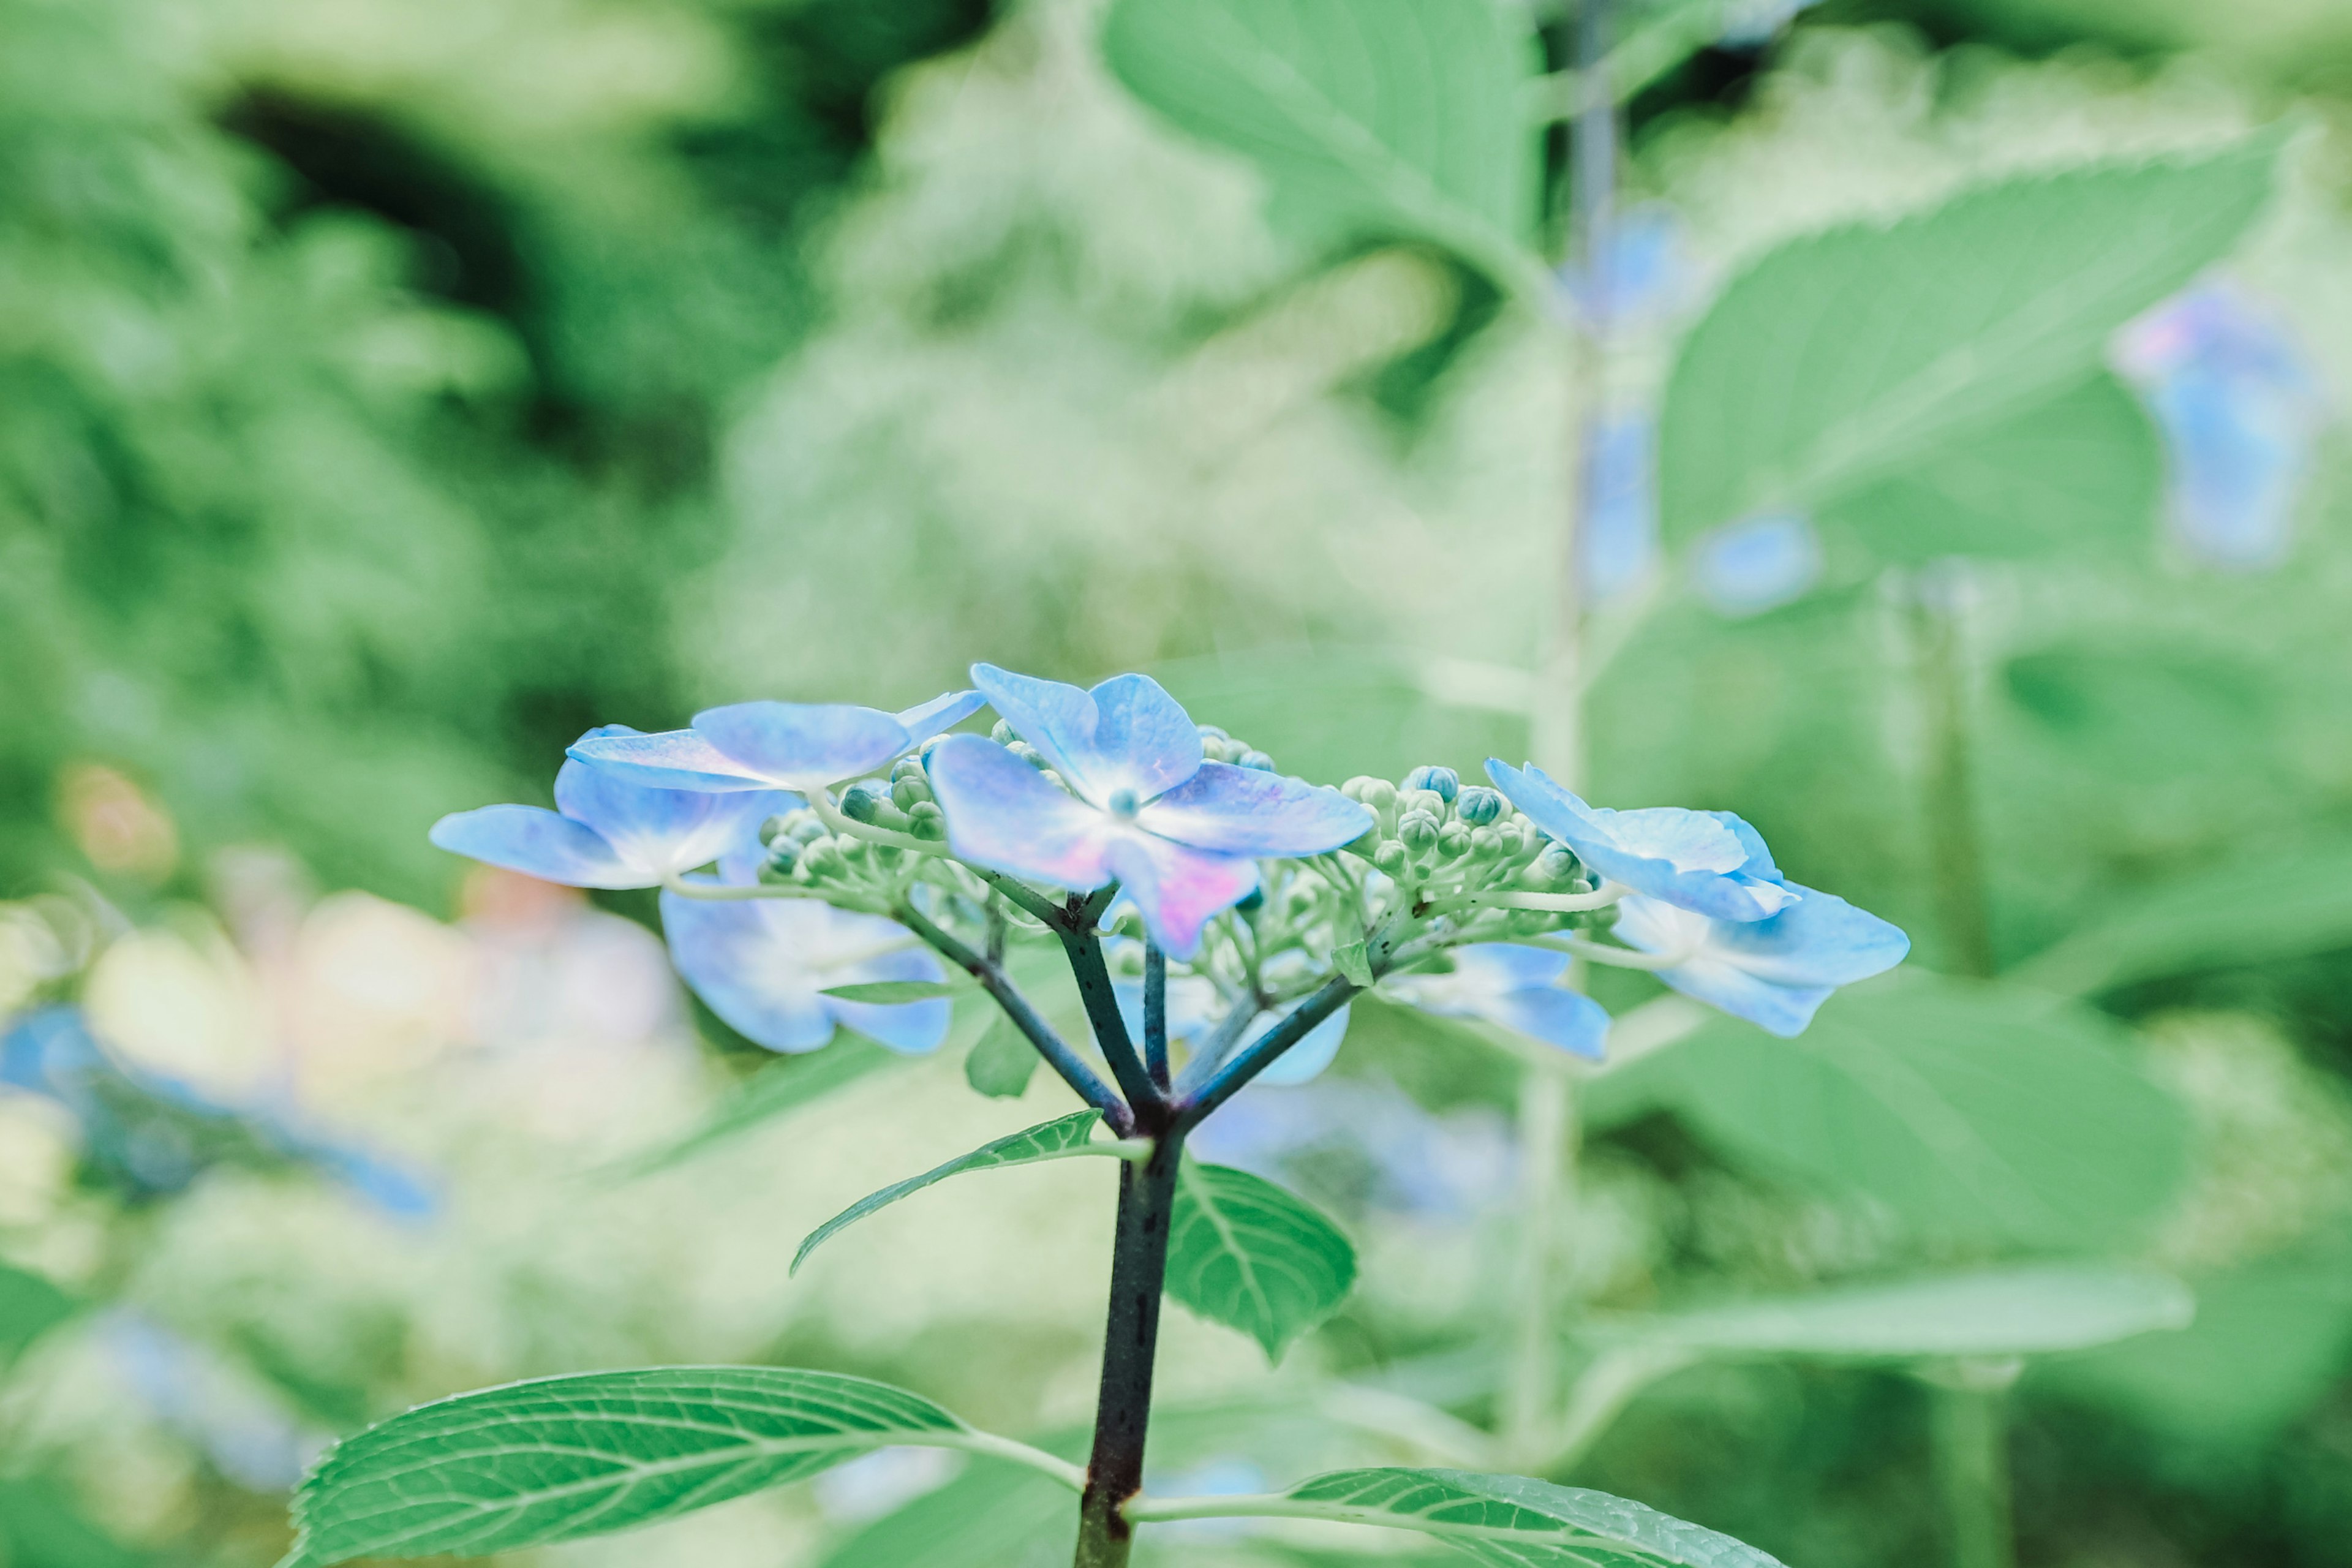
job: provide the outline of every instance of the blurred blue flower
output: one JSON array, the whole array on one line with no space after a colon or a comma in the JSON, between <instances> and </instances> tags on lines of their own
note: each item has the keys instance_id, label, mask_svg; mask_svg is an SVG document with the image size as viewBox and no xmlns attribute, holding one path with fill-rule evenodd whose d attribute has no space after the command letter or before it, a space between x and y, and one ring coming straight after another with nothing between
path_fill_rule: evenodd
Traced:
<instances>
[{"instance_id":1,"label":"blurred blue flower","mask_svg":"<svg viewBox=\"0 0 2352 1568\"><path fill-rule=\"evenodd\" d=\"M1170 975L1166 997L1166 1026L1170 1039L1199 1049L1228 1015L1214 986L1202 976ZM1251 1086L1297 1086L1316 1078L1330 1065L1344 1039L1349 1023L1349 1009L1342 1005L1252 1080ZM1115 981L1114 993L1131 1040L1140 1041L1144 1038L1143 984L1139 979ZM1296 1004L1256 1013L1233 1040L1236 1049L1281 1022L1295 1008ZM1304 953L1277 954L1277 958L1291 957L1305 962Z\"/></svg>"},{"instance_id":2,"label":"blurred blue flower","mask_svg":"<svg viewBox=\"0 0 2352 1568\"><path fill-rule=\"evenodd\" d=\"M431 828L430 840L439 847L556 883L599 889L646 888L709 863L765 816L799 803L792 796L774 792L719 795L689 789L658 788L567 759L555 782L556 811L520 805L494 805L445 816ZM610 725L589 731L580 743L649 739L625 726Z\"/></svg>"},{"instance_id":3,"label":"blurred blue flower","mask_svg":"<svg viewBox=\"0 0 2352 1568\"><path fill-rule=\"evenodd\" d=\"M1385 980L1383 989L1433 1015L1482 1018L1588 1059L1601 1059L1610 1018L1604 1009L1586 994L1561 987L1557 982L1570 962L1570 954L1556 950L1507 943L1483 943L1454 950L1452 972L1410 973Z\"/></svg>"},{"instance_id":4,"label":"blurred blue flower","mask_svg":"<svg viewBox=\"0 0 2352 1568\"><path fill-rule=\"evenodd\" d=\"M1063 781L1062 788L1006 749L979 736L950 736L928 758L931 786L946 815L950 845L960 858L991 868L1072 890L1090 890L1117 879L1162 950L1181 960L1195 952L1203 922L1257 887L1255 858L1304 857L1333 849L1360 836L1374 821L1369 810L1334 791L1260 770L1205 760L1200 732L1180 705L1148 676L1121 675L1087 690L982 665L974 665L971 678L993 707Z\"/></svg>"},{"instance_id":5,"label":"blurred blue flower","mask_svg":"<svg viewBox=\"0 0 2352 1568\"><path fill-rule=\"evenodd\" d=\"M1601 605L1627 589L1642 577L1658 554L1653 459L1654 421L1646 415L1627 415L1600 421L1588 435L1585 455L1586 517L1579 537L1580 593L1587 605Z\"/></svg>"},{"instance_id":6,"label":"blurred blue flower","mask_svg":"<svg viewBox=\"0 0 2352 1568\"><path fill-rule=\"evenodd\" d=\"M252 1493L273 1494L291 1489L331 1440L327 1435L306 1428L285 1406L247 1378L237 1376L221 1359L132 1309L119 1308L107 1313L97 1325L96 1339L125 1382L161 1425L200 1449L225 1476Z\"/></svg>"},{"instance_id":7,"label":"blurred blue flower","mask_svg":"<svg viewBox=\"0 0 2352 1568\"><path fill-rule=\"evenodd\" d=\"M782 789L808 792L872 773L932 736L961 721L983 705L979 692L951 692L896 714L848 704L800 704L761 700L717 708L696 714L691 729L647 735L612 727L583 738L570 750L570 756L639 785L715 793Z\"/></svg>"},{"instance_id":8,"label":"blurred blue flower","mask_svg":"<svg viewBox=\"0 0 2352 1568\"><path fill-rule=\"evenodd\" d=\"M1784 883L1797 901L1764 921L1726 921L1651 897L1629 897L1619 904L1615 935L1627 945L1649 953L1678 956L1682 961L1658 973L1670 987L1784 1037L1799 1035L1835 988L1892 969L1908 953L1908 938L1900 929L1828 893Z\"/></svg>"},{"instance_id":9,"label":"blurred blue flower","mask_svg":"<svg viewBox=\"0 0 2352 1568\"><path fill-rule=\"evenodd\" d=\"M1795 515L1768 514L1748 518L1716 530L1696 543L1690 557L1694 584L1702 596L1721 614L1736 617L1759 614L1795 600L1810 589L1821 575L1822 558L1819 539L1808 518Z\"/></svg>"},{"instance_id":10,"label":"blurred blue flower","mask_svg":"<svg viewBox=\"0 0 2352 1568\"><path fill-rule=\"evenodd\" d=\"M2163 431L2169 462L2168 524L2191 556L2212 566L2243 570L2276 565L2288 552L2294 502L2309 469L2312 447L2328 410L2315 374L2291 337L2225 285L2209 283L2189 289L2129 326L2116 345L2118 367L2138 385Z\"/></svg>"},{"instance_id":11,"label":"blurred blue flower","mask_svg":"<svg viewBox=\"0 0 2352 1568\"><path fill-rule=\"evenodd\" d=\"M1194 1131L1187 1148L1203 1159L1244 1169L1271 1180L1329 1185L1339 1164L1341 1184L1360 1187L1363 1202L1391 1212L1444 1220L1469 1219L1507 1201L1516 1177L1517 1157L1507 1128L1496 1111L1481 1107L1434 1114L1388 1082L1326 1079L1277 1096L1243 1094Z\"/></svg>"},{"instance_id":12,"label":"blurred blue flower","mask_svg":"<svg viewBox=\"0 0 2352 1568\"><path fill-rule=\"evenodd\" d=\"M1758 921L1797 901L1799 893L1785 884L1759 835L1735 814L1661 807L1620 811L1591 806L1531 764L1520 771L1490 758L1486 772L1496 786L1547 835L1564 843L1599 877L1697 912L1733 921Z\"/></svg>"},{"instance_id":13,"label":"blurred blue flower","mask_svg":"<svg viewBox=\"0 0 2352 1568\"><path fill-rule=\"evenodd\" d=\"M1557 276L1572 314L1603 317L1612 324L1638 325L1669 314L1688 296L1694 273L1684 250L1682 223L1672 208L1661 203L1646 203L1622 211L1612 226L1602 277L1594 278L1572 266L1562 266Z\"/></svg>"}]
</instances>

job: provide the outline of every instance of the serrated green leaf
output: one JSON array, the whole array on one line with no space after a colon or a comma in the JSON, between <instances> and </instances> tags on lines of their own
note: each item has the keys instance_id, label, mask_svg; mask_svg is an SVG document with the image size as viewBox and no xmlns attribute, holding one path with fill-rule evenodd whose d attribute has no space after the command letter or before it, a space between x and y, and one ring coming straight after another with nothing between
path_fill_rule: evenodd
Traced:
<instances>
[{"instance_id":1,"label":"serrated green leaf","mask_svg":"<svg viewBox=\"0 0 2352 1568\"><path fill-rule=\"evenodd\" d=\"M1863 1361L2033 1355L2089 1349L2150 1332L2184 1328L2195 1318L2195 1300L2179 1279L2152 1270L2097 1263L2059 1263L1977 1270L1729 1303L1703 1310L1596 1325L1598 1335L1719 1355L1780 1355Z\"/></svg>"},{"instance_id":2,"label":"serrated green leaf","mask_svg":"<svg viewBox=\"0 0 2352 1568\"><path fill-rule=\"evenodd\" d=\"M670 1169L726 1142L827 1097L877 1070L904 1064L908 1058L845 1030L829 1046L813 1054L787 1056L766 1065L725 1097L700 1125L682 1138L622 1165L618 1174L631 1179Z\"/></svg>"},{"instance_id":3,"label":"serrated green leaf","mask_svg":"<svg viewBox=\"0 0 2352 1568\"><path fill-rule=\"evenodd\" d=\"M1352 1245L1328 1215L1272 1183L1239 1170L1186 1160L1180 1170L1171 1226L1166 1288L1168 1294L1198 1314L1252 1335L1276 1362L1289 1343L1336 1310L1353 1286L1357 1263Z\"/></svg>"},{"instance_id":4,"label":"serrated green leaf","mask_svg":"<svg viewBox=\"0 0 2352 1568\"><path fill-rule=\"evenodd\" d=\"M71 1316L79 1306L74 1298L42 1276L0 1264L0 1369L7 1366L39 1336Z\"/></svg>"},{"instance_id":5,"label":"serrated green leaf","mask_svg":"<svg viewBox=\"0 0 2352 1568\"><path fill-rule=\"evenodd\" d=\"M1372 986L1375 978L1370 971L1367 945L1360 941L1335 948L1332 954L1333 964L1338 973L1357 986L1368 989Z\"/></svg>"},{"instance_id":6,"label":"serrated green leaf","mask_svg":"<svg viewBox=\"0 0 2352 1568\"><path fill-rule=\"evenodd\" d=\"M2134 1236L2164 1211L2188 1168L2189 1127L2185 1110L2142 1071L2122 1030L2093 1010L2020 988L1916 975L1842 993L1800 1037L1782 1041L1729 1018L1712 1021L1678 1044L1591 1084L1585 1104L1598 1124L1655 1108L1674 1110L1707 1142L1768 1170L1798 1177L1831 1193L1866 1196L1926 1235L2050 1247L2104 1247Z\"/></svg>"},{"instance_id":7,"label":"serrated green leaf","mask_svg":"<svg viewBox=\"0 0 2352 1568\"><path fill-rule=\"evenodd\" d=\"M1535 130L1525 112L1521 93L1540 65L1532 31L1519 15L1486 0L1118 0L1108 17L1103 43L1112 68L1136 95L1186 132L1240 152L1267 178L1273 223L1320 247L1366 236L1412 235L1447 246L1507 281L1538 288L1544 270L1526 247L1533 235L1538 191Z\"/></svg>"},{"instance_id":8,"label":"serrated green leaf","mask_svg":"<svg viewBox=\"0 0 2352 1568\"><path fill-rule=\"evenodd\" d=\"M921 1173L871 1194L820 1226L802 1242L790 1268L793 1274L817 1247L842 1229L919 1190L959 1173L1082 1156L1115 1154L1111 1145L1092 1143L1091 1135L1101 1120L1101 1112L1088 1109L1007 1135Z\"/></svg>"},{"instance_id":9,"label":"serrated green leaf","mask_svg":"<svg viewBox=\"0 0 2352 1568\"><path fill-rule=\"evenodd\" d=\"M1018 1098L1024 1093L1042 1060L1035 1047L1002 1012L996 1014L966 1057L965 1068L966 1080L976 1091L992 1098Z\"/></svg>"},{"instance_id":10,"label":"serrated green leaf","mask_svg":"<svg viewBox=\"0 0 2352 1568\"><path fill-rule=\"evenodd\" d=\"M2203 159L2093 168L1993 184L1892 226L1846 226L1783 245L1732 283L1685 343L1669 382L1661 431L1662 529L1676 543L1736 519L1769 510L1811 510L1939 459L1958 440L1993 431L2099 371L2108 335L2231 249L2266 201L2281 138L2264 134Z\"/></svg>"},{"instance_id":11,"label":"serrated green leaf","mask_svg":"<svg viewBox=\"0 0 2352 1568\"><path fill-rule=\"evenodd\" d=\"M363 1556L480 1555L629 1529L804 1477L881 1447L910 1443L971 1447L980 1436L935 1403L886 1384L831 1373L758 1367L679 1367L545 1378L457 1396L414 1409L336 1445L298 1490L293 1509L308 1557L322 1565Z\"/></svg>"},{"instance_id":12,"label":"serrated green leaf","mask_svg":"<svg viewBox=\"0 0 2352 1568\"><path fill-rule=\"evenodd\" d=\"M1524 1477L1440 1469L1387 1468L1347 1470L1315 1477L1275 1497L1201 1500L1197 1506L1144 1501L1129 1510L1138 1520L1210 1517L1272 1517L1321 1520L1408 1530L1429 1535L1476 1561L1504 1568L1785 1568L1777 1558L1733 1539L1607 1493L1568 1488Z\"/></svg>"},{"instance_id":13,"label":"serrated green leaf","mask_svg":"<svg viewBox=\"0 0 2352 1568\"><path fill-rule=\"evenodd\" d=\"M820 994L841 1001L877 1005L891 1005L910 1003L958 995L967 988L945 982L896 980L846 984L826 989Z\"/></svg>"},{"instance_id":14,"label":"serrated green leaf","mask_svg":"<svg viewBox=\"0 0 2352 1568\"><path fill-rule=\"evenodd\" d=\"M1917 563L1955 555L2023 557L2069 550L2108 549L2148 552L2156 539L2163 460L2155 429L2137 399L2114 376L2102 373L1989 429L1960 435L1895 477L1853 492L1823 508L1818 520L1825 533L1847 535L1880 562Z\"/></svg>"}]
</instances>

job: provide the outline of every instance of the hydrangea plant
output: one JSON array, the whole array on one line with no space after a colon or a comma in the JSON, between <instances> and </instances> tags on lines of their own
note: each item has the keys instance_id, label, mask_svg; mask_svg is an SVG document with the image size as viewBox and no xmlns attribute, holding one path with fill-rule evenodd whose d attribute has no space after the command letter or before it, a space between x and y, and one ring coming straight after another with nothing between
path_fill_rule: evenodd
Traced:
<instances>
[{"instance_id":1,"label":"hydrangea plant","mask_svg":"<svg viewBox=\"0 0 2352 1568\"><path fill-rule=\"evenodd\" d=\"M498 805L444 818L433 837L454 851L558 882L601 888L656 886L677 971L723 1019L775 1051L813 1051L847 1028L904 1053L939 1048L956 993L976 986L1068 1088L1079 1108L871 1195L808 1237L800 1256L870 1212L959 1172L1049 1159L1103 1156L1118 1166L1117 1217L1097 1424L1084 1467L970 1425L919 1394L838 1373L764 1367L681 1367L551 1378L460 1395L399 1415L330 1451L298 1494L296 1563L511 1550L633 1526L806 1476L883 1446L954 1447L1043 1471L1076 1493L1079 1568L1126 1563L1139 1526L1213 1516L1322 1519L1423 1531L1486 1562L1769 1564L1763 1552L1624 1500L1521 1477L1412 1468L1345 1470L1256 1496L1160 1497L1142 1488L1162 1296L1282 1350L1338 1307L1355 1279L1356 1257L1336 1223L1272 1182L1187 1157L1186 1136L1254 1083L1310 1076L1340 1048L1349 1003L1369 990L1439 1015L1483 1019L1570 1058L1601 1058L1610 1020L1576 984L1589 963L1643 968L1688 995L1786 1036L1801 1030L1829 991L1900 963L1908 942L1888 923L1784 878L1754 828L1727 812L1594 808L1538 769L1489 762L1486 785L1438 765L1331 787L1281 774L1268 754L1193 719L1150 677L1124 674L1088 689L976 665L973 688L905 712L763 701L712 710L667 735L604 726L575 743L555 785L559 811ZM1007 949L1024 941L1059 948L1085 1007L1090 1039L1059 1033L1013 981ZM986 703L998 716L990 733L944 733Z\"/></svg>"}]
</instances>

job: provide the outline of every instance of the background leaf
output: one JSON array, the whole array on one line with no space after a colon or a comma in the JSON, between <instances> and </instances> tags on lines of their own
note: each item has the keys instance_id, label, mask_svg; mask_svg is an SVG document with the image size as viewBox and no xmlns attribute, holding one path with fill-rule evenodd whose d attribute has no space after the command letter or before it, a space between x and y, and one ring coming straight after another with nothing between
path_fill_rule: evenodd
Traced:
<instances>
[{"instance_id":1,"label":"background leaf","mask_svg":"<svg viewBox=\"0 0 2352 1568\"><path fill-rule=\"evenodd\" d=\"M1351 1289L1357 1270L1354 1249L1343 1233L1320 1211L1270 1182L1242 1171L1187 1160L1180 1173L1170 1246L1166 1292L1194 1312L1253 1336L1276 1362L1289 1343L1337 1309Z\"/></svg>"},{"instance_id":2,"label":"background leaf","mask_svg":"<svg viewBox=\"0 0 2352 1568\"><path fill-rule=\"evenodd\" d=\"M1891 226L1848 226L1779 247L1733 282L1686 342L1670 380L1661 429L1661 525L1675 542L1760 510L1810 509L1940 460L1958 441L1990 434L2099 371L2108 335L2228 251L2265 202L2280 139L2266 134L2200 160L2101 167L1990 185Z\"/></svg>"},{"instance_id":3,"label":"background leaf","mask_svg":"<svg viewBox=\"0 0 2352 1568\"><path fill-rule=\"evenodd\" d=\"M0 1264L0 1369L4 1369L38 1337L72 1315L78 1305L75 1299L42 1276Z\"/></svg>"},{"instance_id":4,"label":"background leaf","mask_svg":"<svg viewBox=\"0 0 2352 1568\"><path fill-rule=\"evenodd\" d=\"M1101 1112L1089 1109L1007 1135L921 1173L867 1195L819 1226L802 1242L791 1267L794 1274L814 1250L833 1235L877 1211L936 1183L960 1173L1042 1162L1092 1152L1110 1152L1089 1149L1092 1132L1101 1120Z\"/></svg>"},{"instance_id":5,"label":"background leaf","mask_svg":"<svg viewBox=\"0 0 2352 1568\"><path fill-rule=\"evenodd\" d=\"M1103 43L1113 70L1135 94L1185 131L1247 155L1271 184L1270 219L1319 247L1366 236L1428 237L1509 279L1542 275L1538 262L1519 247L1532 237L1538 193L1534 132L1520 95L1537 68L1534 37L1515 12L1484 0L1118 0L1108 20Z\"/></svg>"},{"instance_id":6,"label":"background leaf","mask_svg":"<svg viewBox=\"0 0 2352 1568\"><path fill-rule=\"evenodd\" d=\"M879 1069L906 1064L906 1058L844 1029L826 1048L803 1055L783 1057L764 1066L728 1094L695 1131L622 1167L632 1177L665 1171L744 1133L819 1100Z\"/></svg>"},{"instance_id":7,"label":"background leaf","mask_svg":"<svg viewBox=\"0 0 2352 1568\"><path fill-rule=\"evenodd\" d=\"M463 1394L410 1411L336 1445L298 1491L294 1510L310 1557L324 1564L362 1556L484 1555L638 1526L816 1473L864 1452L901 1442L950 1440L970 1434L957 1418L923 1397L869 1380L823 1372L755 1367L681 1367L555 1377Z\"/></svg>"},{"instance_id":8,"label":"background leaf","mask_svg":"<svg viewBox=\"0 0 2352 1568\"><path fill-rule=\"evenodd\" d=\"M883 1005L903 1004L958 995L967 988L943 982L895 980L853 984L826 989L821 994L849 1002Z\"/></svg>"},{"instance_id":9,"label":"background leaf","mask_svg":"<svg viewBox=\"0 0 2352 1568\"><path fill-rule=\"evenodd\" d=\"M1033 1043L1000 1011L991 1021L965 1058L965 1079L976 1091L992 1098L1020 1098L1043 1061Z\"/></svg>"}]
</instances>

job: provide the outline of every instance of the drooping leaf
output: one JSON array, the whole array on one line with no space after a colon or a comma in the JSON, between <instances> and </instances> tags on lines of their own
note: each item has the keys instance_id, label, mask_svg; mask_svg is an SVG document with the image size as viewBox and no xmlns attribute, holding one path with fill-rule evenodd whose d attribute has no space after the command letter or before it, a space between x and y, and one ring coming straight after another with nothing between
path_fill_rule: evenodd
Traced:
<instances>
[{"instance_id":1,"label":"drooping leaf","mask_svg":"<svg viewBox=\"0 0 2352 1568\"><path fill-rule=\"evenodd\" d=\"M39 1336L71 1316L78 1307L75 1299L43 1277L0 1264L0 1369L4 1369Z\"/></svg>"},{"instance_id":2,"label":"drooping leaf","mask_svg":"<svg viewBox=\"0 0 2352 1568\"><path fill-rule=\"evenodd\" d=\"M1607 1325L1601 1334L1715 1355L1781 1355L1867 1361L2015 1356L2083 1350L2190 1323L2196 1301L2179 1280L2156 1271L2099 1263L2058 1263L1978 1270L1756 1300Z\"/></svg>"},{"instance_id":3,"label":"drooping leaf","mask_svg":"<svg viewBox=\"0 0 2352 1568\"><path fill-rule=\"evenodd\" d=\"M971 1088L991 1098L1019 1098L1025 1091L1042 1060L1034 1047L1005 1016L997 1012L966 1057L965 1076Z\"/></svg>"},{"instance_id":4,"label":"drooping leaf","mask_svg":"<svg viewBox=\"0 0 2352 1568\"><path fill-rule=\"evenodd\" d=\"M851 984L826 989L821 994L838 1000L856 1003L884 1005L904 1004L958 995L968 988L944 982L896 980Z\"/></svg>"},{"instance_id":5,"label":"drooping leaf","mask_svg":"<svg viewBox=\"0 0 2352 1568\"><path fill-rule=\"evenodd\" d=\"M1669 382L1661 431L1661 524L1673 542L1759 511L1812 509L1943 459L1958 442L1992 432L2098 372L2109 334L2228 251L2266 201L2280 138L2264 134L2201 159L2097 167L1992 184L1891 226L1851 226L1796 240L1774 251L1733 282L1686 342Z\"/></svg>"},{"instance_id":6,"label":"drooping leaf","mask_svg":"<svg viewBox=\"0 0 2352 1568\"><path fill-rule=\"evenodd\" d=\"M949 1177L969 1172L1114 1152L1108 1145L1092 1143L1092 1133L1102 1119L1099 1111L1087 1109L998 1139L921 1173L871 1194L820 1226L802 1242L790 1268L794 1273L816 1247L837 1232L887 1205Z\"/></svg>"},{"instance_id":7,"label":"drooping leaf","mask_svg":"<svg viewBox=\"0 0 2352 1568\"><path fill-rule=\"evenodd\" d=\"M725 1097L700 1125L682 1138L622 1165L620 1173L633 1178L668 1170L726 1142L821 1100L879 1069L906 1063L907 1058L845 1031L824 1049L803 1056L785 1056L763 1067Z\"/></svg>"},{"instance_id":8,"label":"drooping leaf","mask_svg":"<svg viewBox=\"0 0 2352 1568\"><path fill-rule=\"evenodd\" d=\"M308 1559L324 1565L354 1558L485 1554L628 1529L804 1477L881 1447L914 1443L961 1447L979 1436L950 1413L920 1396L869 1380L824 1372L756 1367L679 1367L545 1378L457 1396L407 1411L335 1446L298 1490L293 1508Z\"/></svg>"},{"instance_id":9,"label":"drooping leaf","mask_svg":"<svg viewBox=\"0 0 2352 1568\"><path fill-rule=\"evenodd\" d=\"M1445 245L1505 280L1539 287L1543 270L1529 251L1538 197L1535 132L1520 101L1523 88L1540 67L1532 32L1514 11L1485 0L1118 0L1107 20L1103 44L1112 68L1133 93L1184 131L1246 155L1268 182L1273 223L1318 247L1362 237L1412 236Z\"/></svg>"},{"instance_id":10,"label":"drooping leaf","mask_svg":"<svg viewBox=\"0 0 2352 1568\"><path fill-rule=\"evenodd\" d=\"M1357 1265L1352 1245L1328 1215L1272 1183L1239 1170L1186 1160L1180 1171L1171 1235L1166 1289L1168 1294L1198 1314L1252 1335L1276 1362L1289 1343L1338 1308L1353 1286Z\"/></svg>"},{"instance_id":11,"label":"drooping leaf","mask_svg":"<svg viewBox=\"0 0 2352 1568\"><path fill-rule=\"evenodd\" d=\"M2101 373L1987 429L1958 434L1931 454L1886 479L1853 491L1823 507L1819 521L1825 532L1847 534L1876 560L1913 563L1954 555L2032 556L2058 551L2106 548L2148 552L2155 545L2163 461L2154 427L2136 399L2110 374Z\"/></svg>"},{"instance_id":12,"label":"drooping leaf","mask_svg":"<svg viewBox=\"0 0 2352 1568\"><path fill-rule=\"evenodd\" d=\"M1586 1106L1596 1121L1612 1121L1654 1107L1672 1110L1708 1142L1762 1168L1882 1204L1922 1234L2051 1247L2101 1247L2130 1237L2162 1211L2186 1171L2189 1127L2185 1110L2139 1068L2120 1029L2090 1009L2013 987L1919 976L1851 990L1832 1000L1803 1036L1781 1041L1733 1019L1714 1020L1680 1043L1593 1083Z\"/></svg>"},{"instance_id":13,"label":"drooping leaf","mask_svg":"<svg viewBox=\"0 0 2352 1568\"><path fill-rule=\"evenodd\" d=\"M1557 1485L1524 1477L1441 1469L1387 1468L1340 1471L1313 1478L1276 1497L1236 1500L1230 1510L1234 1515L1324 1520L1409 1530L1433 1537L1467 1556L1499 1568L1783 1568L1777 1558L1733 1539L1610 1494ZM1138 1518L1154 1517L1148 1502L1135 1510Z\"/></svg>"}]
</instances>

